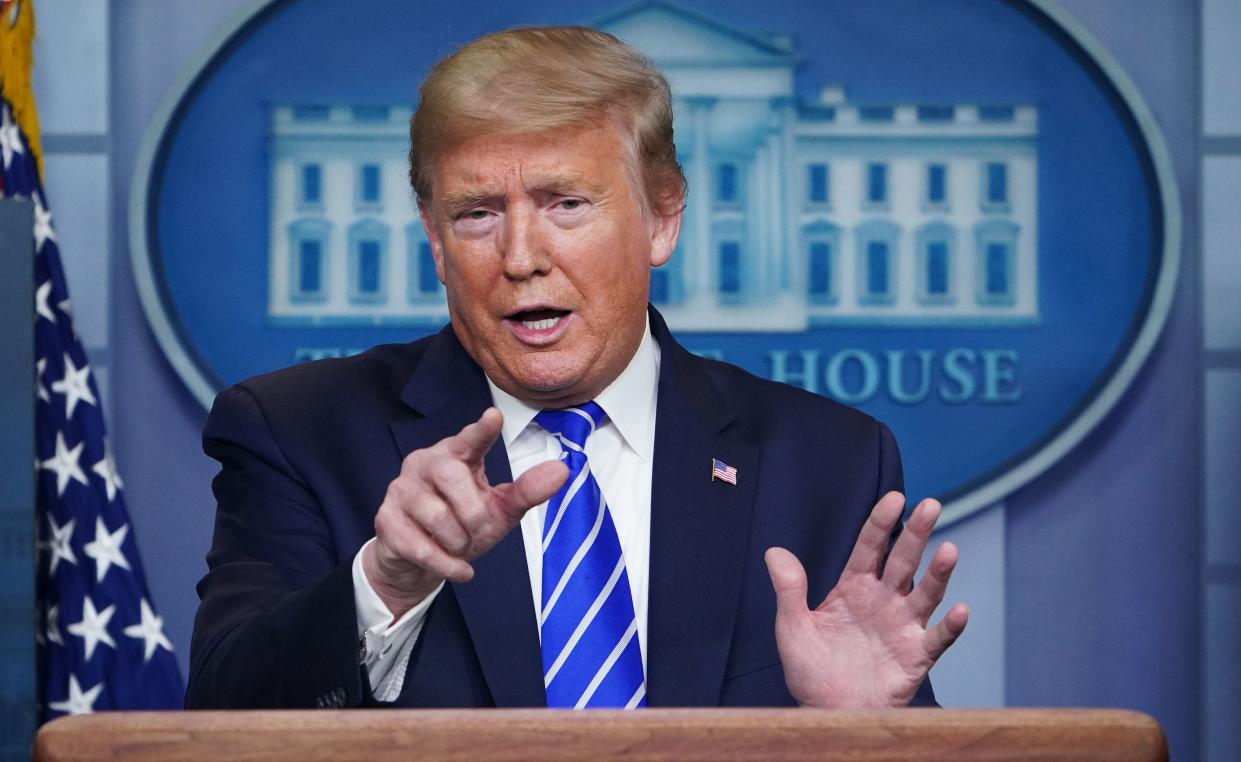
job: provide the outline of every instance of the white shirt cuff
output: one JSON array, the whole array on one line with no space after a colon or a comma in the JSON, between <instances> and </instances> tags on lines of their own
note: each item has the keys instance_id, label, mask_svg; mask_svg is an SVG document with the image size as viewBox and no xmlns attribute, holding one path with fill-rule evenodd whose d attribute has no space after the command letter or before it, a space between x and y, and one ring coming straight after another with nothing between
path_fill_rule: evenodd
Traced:
<instances>
[{"instance_id":1,"label":"white shirt cuff","mask_svg":"<svg viewBox=\"0 0 1241 762\"><path fill-rule=\"evenodd\" d=\"M372 537L355 556L352 568L359 642L359 660L366 667L372 692L378 701L393 702L401 692L410 654L425 621L427 611L443 587L442 582L425 598L394 622L391 612L372 587L363 570L362 557L367 546L376 541Z\"/></svg>"}]
</instances>

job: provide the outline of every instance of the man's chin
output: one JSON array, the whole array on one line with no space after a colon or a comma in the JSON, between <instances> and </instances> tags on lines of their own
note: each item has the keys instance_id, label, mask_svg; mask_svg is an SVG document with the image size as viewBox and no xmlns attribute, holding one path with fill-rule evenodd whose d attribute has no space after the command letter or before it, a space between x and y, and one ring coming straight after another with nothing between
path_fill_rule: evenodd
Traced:
<instances>
[{"instance_id":1,"label":"man's chin","mask_svg":"<svg viewBox=\"0 0 1241 762\"><path fill-rule=\"evenodd\" d=\"M579 373L549 372L545 368L537 371L509 374L510 383L503 385L497 383L504 391L530 404L546 407L563 407L591 400L598 390L592 390Z\"/></svg>"}]
</instances>

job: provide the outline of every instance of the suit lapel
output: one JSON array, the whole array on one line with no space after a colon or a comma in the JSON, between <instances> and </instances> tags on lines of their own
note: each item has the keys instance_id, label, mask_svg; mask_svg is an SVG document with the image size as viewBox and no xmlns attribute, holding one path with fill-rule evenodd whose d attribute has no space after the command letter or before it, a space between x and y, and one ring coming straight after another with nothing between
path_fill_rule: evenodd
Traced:
<instances>
[{"instance_id":1,"label":"suit lapel","mask_svg":"<svg viewBox=\"0 0 1241 762\"><path fill-rule=\"evenodd\" d=\"M661 368L657 409L651 509L647 683L650 706L710 706L718 704L739 602L744 564L758 473L758 447L724 435L735 416L699 361L673 341L657 312L651 311L652 330L661 345ZM712 458L737 468L736 486L711 477Z\"/></svg>"},{"instance_id":2,"label":"suit lapel","mask_svg":"<svg viewBox=\"0 0 1241 762\"><path fill-rule=\"evenodd\" d=\"M452 586L490 691L497 706L544 706L545 700L537 626L532 604L528 571L520 530L516 527L499 544L474 562L476 575L469 583ZM400 398L414 413L390 424L401 458L414 450L428 447L475 421L492 402L484 374L462 348L449 326L436 336L403 390ZM498 441L485 456L486 475L492 484L511 481L510 466L502 441Z\"/></svg>"}]
</instances>

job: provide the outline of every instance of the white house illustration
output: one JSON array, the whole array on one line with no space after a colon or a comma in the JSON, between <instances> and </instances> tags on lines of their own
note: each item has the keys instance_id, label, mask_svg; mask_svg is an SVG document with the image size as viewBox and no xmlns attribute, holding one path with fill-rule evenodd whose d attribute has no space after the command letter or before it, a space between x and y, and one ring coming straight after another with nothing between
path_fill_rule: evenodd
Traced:
<instances>
[{"instance_id":1,"label":"white house illustration","mask_svg":"<svg viewBox=\"0 0 1241 762\"><path fill-rule=\"evenodd\" d=\"M594 24L650 54L674 86L678 153L691 188L677 254L652 274L651 296L675 330L686 332L795 331L830 323L976 325L1037 321L1037 109L1031 105L936 103L851 104L842 86L826 85L812 101L794 95L794 71L798 55L787 36L755 36L667 2L647 0L600 19ZM269 319L282 324L439 324L447 320L447 307L405 177L409 105L296 104L272 107Z\"/></svg>"}]
</instances>

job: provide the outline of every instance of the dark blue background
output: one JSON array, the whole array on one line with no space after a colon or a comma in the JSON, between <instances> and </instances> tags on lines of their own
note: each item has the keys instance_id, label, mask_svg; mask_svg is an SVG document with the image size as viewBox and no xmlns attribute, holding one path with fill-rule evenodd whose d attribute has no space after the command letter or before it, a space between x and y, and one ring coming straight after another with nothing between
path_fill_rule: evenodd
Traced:
<instances>
[{"instance_id":1,"label":"dark blue background","mask_svg":"<svg viewBox=\"0 0 1241 762\"><path fill-rule=\"evenodd\" d=\"M906 0L864 4L843 1L810 3L684 3L729 25L756 30L793 33L804 63L797 73L798 93L809 98L823 82L841 82L854 102L1029 102L1039 106L1040 323L1022 328L925 329L833 328L802 334L684 335L690 349L723 349L728 360L768 376L767 350L819 348L825 357L842 348L861 347L879 355L884 349L1014 349L1020 354L1020 405L948 404L932 399L918 406L900 406L880 396L862 408L891 424L905 449L910 493L950 495L997 471L1051 435L1081 407L1123 351L1144 306L1150 274L1155 271L1158 219L1141 149L1107 84L1055 29L1017 4L980 0L930 3ZM224 384L290 363L295 347L357 347L418 337L411 329L287 329L267 326L267 105L279 101L414 102L417 85L433 60L479 34L519 23L587 23L622 3L525 3L519 8L474 7L469 14L446 16L420 3L349 3L303 0L277 5L243 30L187 95L165 141L152 213L156 261L165 274L166 302L210 375Z\"/></svg>"}]
</instances>

